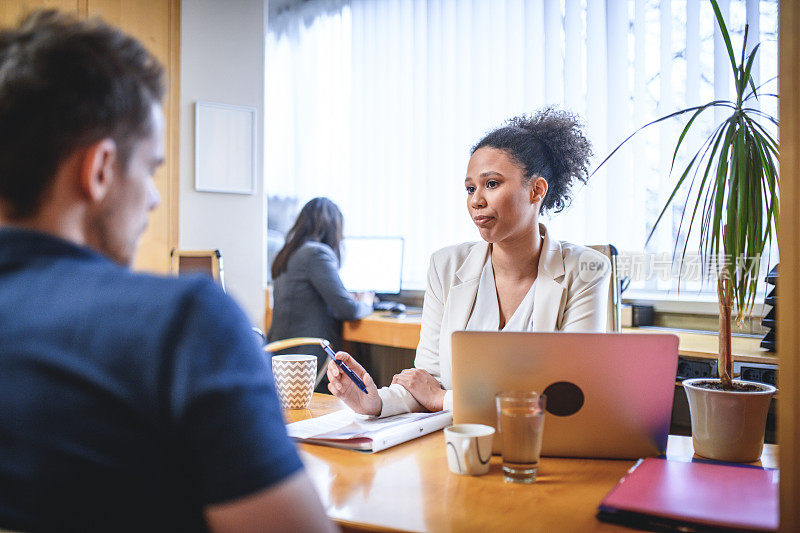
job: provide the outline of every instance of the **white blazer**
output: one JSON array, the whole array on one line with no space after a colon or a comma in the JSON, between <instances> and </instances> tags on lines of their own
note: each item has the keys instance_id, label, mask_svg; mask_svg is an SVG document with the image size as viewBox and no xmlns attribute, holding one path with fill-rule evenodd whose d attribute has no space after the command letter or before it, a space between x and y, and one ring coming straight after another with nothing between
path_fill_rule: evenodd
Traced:
<instances>
[{"instance_id":1,"label":"white blazer","mask_svg":"<svg viewBox=\"0 0 800 533\"><path fill-rule=\"evenodd\" d=\"M608 294L611 269L607 257L592 249L551 239L544 225L540 224L540 230L544 239L540 256L529 331L545 331L606 332ZM428 275L427 289L424 299L420 342L416 352L415 367L428 371L447 391L444 402L444 410L452 410L451 334L455 331L464 330L475 302L481 273L490 250L488 243L482 241L475 243L465 243L441 249L432 255ZM425 410L402 385L394 384L378 391L382 401L381 417L400 413Z\"/></svg>"}]
</instances>

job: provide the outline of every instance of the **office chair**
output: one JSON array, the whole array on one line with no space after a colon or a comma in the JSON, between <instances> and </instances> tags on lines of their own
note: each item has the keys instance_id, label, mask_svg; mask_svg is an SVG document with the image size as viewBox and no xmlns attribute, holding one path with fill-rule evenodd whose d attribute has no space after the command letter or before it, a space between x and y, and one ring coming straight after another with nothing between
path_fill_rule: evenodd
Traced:
<instances>
[{"instance_id":1,"label":"office chair","mask_svg":"<svg viewBox=\"0 0 800 533\"><path fill-rule=\"evenodd\" d=\"M170 272L176 275L180 275L190 273L199 273L208 275L225 291L223 263L219 249L196 251L178 250L177 248L173 248L170 253Z\"/></svg>"},{"instance_id":2,"label":"office chair","mask_svg":"<svg viewBox=\"0 0 800 533\"><path fill-rule=\"evenodd\" d=\"M607 332L621 332L621 294L617 268L617 260L618 252L615 246L608 244L604 245L591 245L589 247L602 253L609 258L611 266L611 276L609 290Z\"/></svg>"},{"instance_id":3,"label":"office chair","mask_svg":"<svg viewBox=\"0 0 800 533\"><path fill-rule=\"evenodd\" d=\"M329 341L320 338L308 337L296 337L276 341L266 344L263 348L265 352L273 352L289 348L306 345L313 345L320 346L321 342L329 343ZM327 356L324 362L317 370L317 375L314 388L316 388L322 380L326 373L329 356Z\"/></svg>"}]
</instances>

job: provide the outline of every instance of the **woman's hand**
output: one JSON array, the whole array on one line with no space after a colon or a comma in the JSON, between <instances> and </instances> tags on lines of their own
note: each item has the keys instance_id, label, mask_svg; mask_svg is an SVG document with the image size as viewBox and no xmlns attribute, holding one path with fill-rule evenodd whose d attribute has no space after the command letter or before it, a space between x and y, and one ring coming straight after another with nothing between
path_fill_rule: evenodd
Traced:
<instances>
[{"instance_id":1,"label":"woman's hand","mask_svg":"<svg viewBox=\"0 0 800 533\"><path fill-rule=\"evenodd\" d=\"M401 385L422 405L427 409L431 411L441 411L443 408L444 397L446 392L432 375L423 369L415 368L406 369L393 377L392 384L396 383Z\"/></svg>"},{"instance_id":2,"label":"woman's hand","mask_svg":"<svg viewBox=\"0 0 800 533\"><path fill-rule=\"evenodd\" d=\"M357 301L364 304L372 306L376 302L375 291L366 291L364 292L357 292L351 293L352 297Z\"/></svg>"},{"instance_id":3,"label":"woman's hand","mask_svg":"<svg viewBox=\"0 0 800 533\"><path fill-rule=\"evenodd\" d=\"M372 378L361 365L347 353L339 351L336 355L336 359L340 360L358 375L366 386L368 393L366 394L340 369L334 361L329 361L327 367L328 387L329 391L357 413L374 416L379 415L382 409L382 401L377 392L377 388Z\"/></svg>"}]
</instances>

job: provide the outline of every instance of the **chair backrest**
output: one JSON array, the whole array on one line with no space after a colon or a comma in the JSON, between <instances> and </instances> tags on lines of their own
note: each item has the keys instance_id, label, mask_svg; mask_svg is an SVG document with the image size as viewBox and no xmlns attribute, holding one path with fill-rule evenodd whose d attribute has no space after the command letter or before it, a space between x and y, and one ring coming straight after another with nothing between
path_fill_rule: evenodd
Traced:
<instances>
[{"instance_id":1,"label":"chair backrest","mask_svg":"<svg viewBox=\"0 0 800 533\"><path fill-rule=\"evenodd\" d=\"M223 264L221 254L218 249L212 250L201 250L197 251L181 250L173 248L170 254L170 270L173 274L178 275L193 273L199 273L208 275L225 290Z\"/></svg>"},{"instance_id":2,"label":"chair backrest","mask_svg":"<svg viewBox=\"0 0 800 533\"><path fill-rule=\"evenodd\" d=\"M620 287L617 269L617 259L618 251L613 245L609 244L604 245L592 245L588 247L603 253L609 258L611 265L611 277L609 291L607 329L608 332L621 332L621 304Z\"/></svg>"}]
</instances>

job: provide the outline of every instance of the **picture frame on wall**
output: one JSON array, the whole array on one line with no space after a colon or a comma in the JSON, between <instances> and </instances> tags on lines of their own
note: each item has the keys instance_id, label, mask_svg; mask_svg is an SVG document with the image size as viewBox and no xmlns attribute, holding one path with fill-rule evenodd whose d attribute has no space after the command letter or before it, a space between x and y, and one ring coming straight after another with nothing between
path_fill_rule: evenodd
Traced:
<instances>
[{"instance_id":1,"label":"picture frame on wall","mask_svg":"<svg viewBox=\"0 0 800 533\"><path fill-rule=\"evenodd\" d=\"M195 104L195 190L203 192L211 192L249 195L255 193L256 157L256 132L257 124L255 107L225 104L198 100Z\"/></svg>"}]
</instances>

